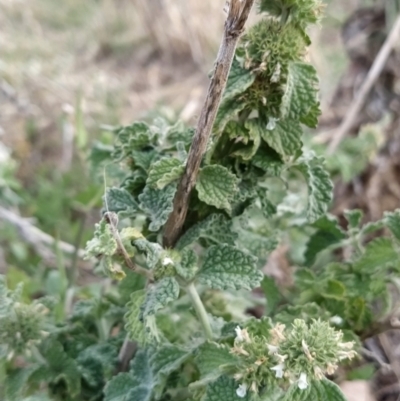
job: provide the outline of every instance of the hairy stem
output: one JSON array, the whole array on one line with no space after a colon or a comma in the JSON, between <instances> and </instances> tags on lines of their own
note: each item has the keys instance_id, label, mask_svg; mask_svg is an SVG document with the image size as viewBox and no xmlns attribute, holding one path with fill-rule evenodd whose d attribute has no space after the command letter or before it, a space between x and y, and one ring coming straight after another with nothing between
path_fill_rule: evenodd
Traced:
<instances>
[{"instance_id":1,"label":"hairy stem","mask_svg":"<svg viewBox=\"0 0 400 401\"><path fill-rule=\"evenodd\" d=\"M193 306L201 323L207 339L212 340L213 336L209 320L204 306L195 287L194 283L190 283L186 288L186 291L190 298Z\"/></svg>"},{"instance_id":2,"label":"hairy stem","mask_svg":"<svg viewBox=\"0 0 400 401\"><path fill-rule=\"evenodd\" d=\"M197 127L189 153L185 171L179 184L174 200L174 208L166 224L163 241L165 247L173 247L179 238L187 215L191 193L195 185L201 162L206 151L207 144L211 134L213 126L226 84L238 41L243 30L249 14L255 0L231 0L228 16L225 25L223 37L215 64L213 76L210 83L208 91L200 116Z\"/></svg>"}]
</instances>

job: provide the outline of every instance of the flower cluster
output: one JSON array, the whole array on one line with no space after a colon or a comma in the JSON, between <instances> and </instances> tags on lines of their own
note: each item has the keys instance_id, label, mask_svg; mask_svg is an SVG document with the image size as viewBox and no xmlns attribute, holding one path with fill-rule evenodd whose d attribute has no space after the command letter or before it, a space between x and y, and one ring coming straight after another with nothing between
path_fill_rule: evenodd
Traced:
<instances>
[{"instance_id":1,"label":"flower cluster","mask_svg":"<svg viewBox=\"0 0 400 401\"><path fill-rule=\"evenodd\" d=\"M254 392L267 391L268 387L277 385L285 389L291 385L295 385L302 390L306 389L312 381L322 379L327 375L331 375L336 371L339 362L345 359L352 359L356 354L353 342L343 342L343 333L336 330L327 323L316 319L308 326L304 320L296 319L290 329L279 323L262 332L267 335L253 334L245 328L236 327L236 337L231 352L241 358L242 363L234 377L238 382L237 395L244 398L248 391ZM268 324L264 320L263 325Z\"/></svg>"}]
</instances>

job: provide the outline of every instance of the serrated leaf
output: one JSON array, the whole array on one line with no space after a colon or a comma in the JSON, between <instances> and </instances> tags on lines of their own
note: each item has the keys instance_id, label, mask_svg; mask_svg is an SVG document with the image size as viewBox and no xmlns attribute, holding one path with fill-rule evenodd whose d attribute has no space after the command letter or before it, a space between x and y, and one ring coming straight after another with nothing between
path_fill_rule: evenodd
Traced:
<instances>
[{"instance_id":1,"label":"serrated leaf","mask_svg":"<svg viewBox=\"0 0 400 401\"><path fill-rule=\"evenodd\" d=\"M255 167L259 168L265 172L270 176L276 177L280 177L284 165L283 161L277 152L272 149L268 149L260 148L256 154L252 159L252 163Z\"/></svg>"},{"instance_id":2,"label":"serrated leaf","mask_svg":"<svg viewBox=\"0 0 400 401\"><path fill-rule=\"evenodd\" d=\"M363 213L362 210L358 209L353 209L355 210L346 210L344 211L344 215L346 219L348 222L349 228L352 229L358 228L360 224L363 217Z\"/></svg>"},{"instance_id":3,"label":"serrated leaf","mask_svg":"<svg viewBox=\"0 0 400 401\"><path fill-rule=\"evenodd\" d=\"M244 92L252 85L255 79L255 75L249 70L243 68L237 58L234 58L229 74L228 79L225 90L223 96L223 100L231 99Z\"/></svg>"},{"instance_id":4,"label":"serrated leaf","mask_svg":"<svg viewBox=\"0 0 400 401\"><path fill-rule=\"evenodd\" d=\"M206 342L199 347L196 352L195 362L199 369L200 373L202 379L209 377L217 378L218 376L222 375L225 367L230 365L236 366L239 362L238 357L230 353L230 349L228 346L211 342Z\"/></svg>"},{"instance_id":5,"label":"serrated leaf","mask_svg":"<svg viewBox=\"0 0 400 401\"><path fill-rule=\"evenodd\" d=\"M147 317L153 315L158 311L166 306L171 302L175 300L179 297L179 293L180 289L178 282L172 277L166 277L161 280L157 282L153 285L147 290L146 297L141 309L141 317L145 319Z\"/></svg>"},{"instance_id":6,"label":"serrated leaf","mask_svg":"<svg viewBox=\"0 0 400 401\"><path fill-rule=\"evenodd\" d=\"M176 190L175 185L170 185L161 190L155 189L147 185L139 197L140 205L141 208L151 220L149 227L150 231L158 231L166 222L173 209L173 201Z\"/></svg>"},{"instance_id":7,"label":"serrated leaf","mask_svg":"<svg viewBox=\"0 0 400 401\"><path fill-rule=\"evenodd\" d=\"M331 202L332 198L333 185L328 173L324 168L322 160L323 159L316 157L313 153L302 159L295 167L297 169L301 172L307 181L308 191L308 195L307 218L310 223L312 223L319 219L321 216L325 215Z\"/></svg>"},{"instance_id":8,"label":"serrated leaf","mask_svg":"<svg viewBox=\"0 0 400 401\"><path fill-rule=\"evenodd\" d=\"M189 249L184 249L181 253L181 258L180 262L175 265L176 273L180 276L186 280L192 280L195 276L198 269L198 261L197 254L193 250Z\"/></svg>"},{"instance_id":9,"label":"serrated leaf","mask_svg":"<svg viewBox=\"0 0 400 401\"><path fill-rule=\"evenodd\" d=\"M337 218L331 215L327 214L316 221L313 225L317 230L310 238L307 244L305 255L305 263L307 266L311 266L314 264L316 257L318 253L326 249L330 246L337 243L347 237L339 225Z\"/></svg>"},{"instance_id":10,"label":"serrated leaf","mask_svg":"<svg viewBox=\"0 0 400 401\"><path fill-rule=\"evenodd\" d=\"M373 273L377 269L389 265L398 265L399 261L399 255L395 248L391 239L389 238L376 238L367 244L364 254L355 262L353 266L356 271L364 272L369 274Z\"/></svg>"},{"instance_id":11,"label":"serrated leaf","mask_svg":"<svg viewBox=\"0 0 400 401\"><path fill-rule=\"evenodd\" d=\"M141 169L142 169L146 174L149 169L154 160L154 159L158 157L158 152L154 150L143 151L139 151L133 150L131 153L133 165Z\"/></svg>"},{"instance_id":12,"label":"serrated leaf","mask_svg":"<svg viewBox=\"0 0 400 401\"><path fill-rule=\"evenodd\" d=\"M151 342L152 340L150 333L146 330L146 326L140 318L141 314L141 306L145 300L146 294L146 290L139 290L132 293L130 302L127 305L127 311L124 317L125 321L125 328L130 338L140 344L146 344Z\"/></svg>"},{"instance_id":13,"label":"serrated leaf","mask_svg":"<svg viewBox=\"0 0 400 401\"><path fill-rule=\"evenodd\" d=\"M151 166L147 180L147 185L148 185L154 188L162 189L169 184L174 181L180 178L183 173L184 169L184 165L179 159L173 158L164 158L154 163Z\"/></svg>"},{"instance_id":14,"label":"serrated leaf","mask_svg":"<svg viewBox=\"0 0 400 401\"><path fill-rule=\"evenodd\" d=\"M270 315L274 313L277 305L278 305L282 298L280 291L275 281L272 277L265 276L261 283L261 287L264 293L267 302L265 308L264 315Z\"/></svg>"},{"instance_id":15,"label":"serrated leaf","mask_svg":"<svg viewBox=\"0 0 400 401\"><path fill-rule=\"evenodd\" d=\"M200 200L209 205L214 206L220 209L231 210L230 201L237 190L237 183L239 179L226 168L220 165L210 165L201 169L196 183L196 187L198 194Z\"/></svg>"},{"instance_id":16,"label":"serrated leaf","mask_svg":"<svg viewBox=\"0 0 400 401\"><path fill-rule=\"evenodd\" d=\"M321 102L315 102L317 103L313 104L308 113L308 114L301 117L300 120L301 123L311 128L317 128L318 124L318 119L321 114L320 103Z\"/></svg>"},{"instance_id":17,"label":"serrated leaf","mask_svg":"<svg viewBox=\"0 0 400 401\"><path fill-rule=\"evenodd\" d=\"M400 209L398 209L393 212L385 212L383 221L388 227L394 236L397 240L400 240Z\"/></svg>"},{"instance_id":18,"label":"serrated leaf","mask_svg":"<svg viewBox=\"0 0 400 401\"><path fill-rule=\"evenodd\" d=\"M306 389L299 389L296 383L290 387L282 401L346 401L346 399L338 386L334 383L324 378L320 381L314 380L311 381Z\"/></svg>"},{"instance_id":19,"label":"serrated leaf","mask_svg":"<svg viewBox=\"0 0 400 401\"><path fill-rule=\"evenodd\" d=\"M285 91L282 97L281 110L281 114L284 119L298 120L301 118L309 115L310 111L318 102L318 88L319 80L315 68L307 63L297 62L290 62L288 69L288 76Z\"/></svg>"},{"instance_id":20,"label":"serrated leaf","mask_svg":"<svg viewBox=\"0 0 400 401\"><path fill-rule=\"evenodd\" d=\"M139 211L139 205L132 196L126 189L113 187L108 189L104 198L103 197L103 202L107 211L112 212L118 213L121 217L125 218L129 218L135 216Z\"/></svg>"},{"instance_id":21,"label":"serrated leaf","mask_svg":"<svg viewBox=\"0 0 400 401\"><path fill-rule=\"evenodd\" d=\"M115 132L116 132L118 142L115 148L115 156L124 155L131 156L131 151L136 150L140 151L150 146L155 144L157 137L155 134L147 124L143 122L136 122L131 125L118 128Z\"/></svg>"},{"instance_id":22,"label":"serrated leaf","mask_svg":"<svg viewBox=\"0 0 400 401\"><path fill-rule=\"evenodd\" d=\"M177 249L182 249L194 242L200 238L204 238L216 243L233 245L237 237L236 233L232 231L232 221L228 219L222 214L212 214L202 221L196 224L186 231L182 237L179 240L177 244Z\"/></svg>"},{"instance_id":23,"label":"serrated leaf","mask_svg":"<svg viewBox=\"0 0 400 401\"><path fill-rule=\"evenodd\" d=\"M117 244L114 238L109 225L104 219L99 223L95 224L94 238L87 242L85 250L85 258L93 257L97 257L100 255L113 256L117 249Z\"/></svg>"},{"instance_id":24,"label":"serrated leaf","mask_svg":"<svg viewBox=\"0 0 400 401\"><path fill-rule=\"evenodd\" d=\"M151 242L143 238L142 239L138 239L133 242L133 245L139 250L142 255L143 253L146 259L146 264L149 269L154 269L157 264L163 251L162 246L157 243Z\"/></svg>"},{"instance_id":25,"label":"serrated leaf","mask_svg":"<svg viewBox=\"0 0 400 401\"><path fill-rule=\"evenodd\" d=\"M234 140L236 146L241 145L241 147L233 152L232 155L237 156L241 156L244 160L248 160L252 158L257 151L260 145L261 139L261 135L256 120L248 120L244 125L235 121L229 121L225 128L224 134L228 135L230 139Z\"/></svg>"},{"instance_id":26,"label":"serrated leaf","mask_svg":"<svg viewBox=\"0 0 400 401\"><path fill-rule=\"evenodd\" d=\"M227 289L229 288L238 290L242 288L250 290L260 285L263 275L256 267L257 258L243 252L237 248L227 245L211 246L207 252L203 265L198 275L199 281L212 288L219 289Z\"/></svg>"},{"instance_id":27,"label":"serrated leaf","mask_svg":"<svg viewBox=\"0 0 400 401\"><path fill-rule=\"evenodd\" d=\"M219 107L215 121L213 127L213 132L218 134L222 132L228 122L236 117L240 112L244 110L246 106L246 102L242 100L233 98L234 99L222 100L222 101Z\"/></svg>"},{"instance_id":28,"label":"serrated leaf","mask_svg":"<svg viewBox=\"0 0 400 401\"><path fill-rule=\"evenodd\" d=\"M275 127L272 129L268 129L267 126L263 127L260 127L262 138L265 142L279 154L283 156L292 156L297 154L302 147L302 129L300 125L297 121L286 119L281 121L277 121Z\"/></svg>"},{"instance_id":29,"label":"serrated leaf","mask_svg":"<svg viewBox=\"0 0 400 401\"><path fill-rule=\"evenodd\" d=\"M250 391L246 393L245 397L239 397L236 392L239 385L235 380L227 376L222 376L215 381L207 386L206 395L202 401L249 401L251 397Z\"/></svg>"},{"instance_id":30,"label":"serrated leaf","mask_svg":"<svg viewBox=\"0 0 400 401\"><path fill-rule=\"evenodd\" d=\"M175 345L170 344L161 347L156 350L150 359L150 363L151 367L154 377L158 376L160 380L179 368L191 355L190 352Z\"/></svg>"}]
</instances>

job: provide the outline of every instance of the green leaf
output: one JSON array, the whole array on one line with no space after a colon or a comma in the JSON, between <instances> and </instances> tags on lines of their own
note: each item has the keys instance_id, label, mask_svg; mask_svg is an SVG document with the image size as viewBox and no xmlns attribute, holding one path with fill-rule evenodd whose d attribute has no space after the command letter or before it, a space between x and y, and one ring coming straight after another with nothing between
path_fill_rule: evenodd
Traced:
<instances>
[{"instance_id":1,"label":"green leaf","mask_svg":"<svg viewBox=\"0 0 400 401\"><path fill-rule=\"evenodd\" d=\"M201 238L207 239L218 244L228 244L233 245L238 235L232 231L232 221L228 219L222 214L212 214L202 221L189 228L179 240L177 244L177 249L182 249L194 242L198 239Z\"/></svg>"},{"instance_id":2,"label":"green leaf","mask_svg":"<svg viewBox=\"0 0 400 401\"><path fill-rule=\"evenodd\" d=\"M250 290L260 285L263 275L256 267L256 258L241 251L237 248L227 245L221 245L217 246L211 246L208 250L202 267L198 275L199 281L211 288L220 289L227 289L229 288L238 290L242 288Z\"/></svg>"},{"instance_id":3,"label":"green leaf","mask_svg":"<svg viewBox=\"0 0 400 401\"><path fill-rule=\"evenodd\" d=\"M274 177L278 177L280 176L284 166L283 160L281 158L278 153L277 153L271 148L268 149L260 148L256 154L252 159L252 163L255 167L259 168L265 172L270 176Z\"/></svg>"},{"instance_id":4,"label":"green leaf","mask_svg":"<svg viewBox=\"0 0 400 401\"><path fill-rule=\"evenodd\" d=\"M266 305L264 315L270 315L274 313L277 306L282 299L282 296L277 285L275 281L272 277L264 276L264 277L261 283L261 287L264 293L267 302Z\"/></svg>"},{"instance_id":5,"label":"green leaf","mask_svg":"<svg viewBox=\"0 0 400 401\"><path fill-rule=\"evenodd\" d=\"M222 209L231 210L230 201L238 189L237 186L238 181L237 177L226 168L220 165L210 165L201 169L196 185L197 192L200 200L209 205Z\"/></svg>"},{"instance_id":6,"label":"green leaf","mask_svg":"<svg viewBox=\"0 0 400 401\"><path fill-rule=\"evenodd\" d=\"M364 254L355 262L353 266L356 271L364 272L370 274L374 272L379 268L389 265L398 265L399 261L399 255L395 248L391 239L389 238L376 238L367 244Z\"/></svg>"},{"instance_id":7,"label":"green leaf","mask_svg":"<svg viewBox=\"0 0 400 401\"><path fill-rule=\"evenodd\" d=\"M179 292L180 288L178 282L172 277L166 277L161 280L157 282L153 285L147 290L146 297L141 309L142 312L141 315L144 318L155 314L158 310L162 309L166 306L171 302L175 300L179 297Z\"/></svg>"},{"instance_id":8,"label":"green leaf","mask_svg":"<svg viewBox=\"0 0 400 401\"><path fill-rule=\"evenodd\" d=\"M152 164L150 169L147 181L147 185L148 185L154 188L162 189L169 184L174 181L178 180L183 173L184 169L184 165L179 159L173 158L164 158Z\"/></svg>"},{"instance_id":9,"label":"green leaf","mask_svg":"<svg viewBox=\"0 0 400 401\"><path fill-rule=\"evenodd\" d=\"M301 118L309 115L310 111L318 102L318 97L317 99L319 80L315 68L308 64L300 62L290 62L288 69L288 76L285 91L282 98L281 109L281 114L284 119L298 120Z\"/></svg>"},{"instance_id":10,"label":"green leaf","mask_svg":"<svg viewBox=\"0 0 400 401\"><path fill-rule=\"evenodd\" d=\"M320 103L321 102L316 102L310 109L307 115L301 117L300 120L301 123L311 128L317 128L318 124L318 119L321 114Z\"/></svg>"},{"instance_id":11,"label":"green leaf","mask_svg":"<svg viewBox=\"0 0 400 401\"><path fill-rule=\"evenodd\" d=\"M151 242L144 238L134 240L133 244L140 252L142 254L146 257L146 266L150 269L154 269L159 261L161 255L163 251L162 246L157 243Z\"/></svg>"},{"instance_id":12,"label":"green leaf","mask_svg":"<svg viewBox=\"0 0 400 401\"><path fill-rule=\"evenodd\" d=\"M33 365L22 369L19 369L8 374L5 381L5 395L7 401L20 401L28 389L28 383L31 376L33 372L37 369L37 365Z\"/></svg>"},{"instance_id":13,"label":"green leaf","mask_svg":"<svg viewBox=\"0 0 400 401\"><path fill-rule=\"evenodd\" d=\"M155 189L147 185L139 197L140 205L141 208L151 220L149 227L150 231L158 231L166 222L173 209L173 201L176 190L176 186L170 185L161 190Z\"/></svg>"},{"instance_id":14,"label":"green leaf","mask_svg":"<svg viewBox=\"0 0 400 401\"><path fill-rule=\"evenodd\" d=\"M115 147L115 156L124 154L131 157L131 151L136 150L140 151L146 148L155 144L157 139L156 135L146 123L142 122L136 122L131 125L119 128L116 131L118 143Z\"/></svg>"},{"instance_id":15,"label":"green leaf","mask_svg":"<svg viewBox=\"0 0 400 401\"><path fill-rule=\"evenodd\" d=\"M154 160L158 156L158 152L154 150L140 151L133 150L131 153L132 157L132 161L133 165L143 170L146 174Z\"/></svg>"},{"instance_id":16,"label":"green leaf","mask_svg":"<svg viewBox=\"0 0 400 401\"><path fill-rule=\"evenodd\" d=\"M346 320L350 323L352 330L356 332L364 329L368 327L372 324L373 318L371 311L366 304L366 300L362 297L357 297L346 301L345 306L345 316Z\"/></svg>"},{"instance_id":17,"label":"green leaf","mask_svg":"<svg viewBox=\"0 0 400 401\"><path fill-rule=\"evenodd\" d=\"M264 216L268 219L272 217L276 214L277 210L277 207L267 198L268 190L264 188L258 188L257 190L257 194L258 194L261 206L261 212L262 210Z\"/></svg>"},{"instance_id":18,"label":"green leaf","mask_svg":"<svg viewBox=\"0 0 400 401\"><path fill-rule=\"evenodd\" d=\"M237 150L235 150L231 155L240 156L245 160L250 160L254 155L257 151L260 145L261 139L261 135L258 126L257 120L248 120L244 125L235 121L229 121L225 128L224 134L228 135L230 139L234 140L236 147L240 145L242 146Z\"/></svg>"},{"instance_id":19,"label":"green leaf","mask_svg":"<svg viewBox=\"0 0 400 401\"><path fill-rule=\"evenodd\" d=\"M125 328L130 338L140 344L145 344L150 343L153 339L152 337L146 328L145 324L140 320L141 314L141 306L145 300L146 294L146 290L139 290L132 293L130 302L127 305L127 312L124 317L126 323Z\"/></svg>"},{"instance_id":20,"label":"green leaf","mask_svg":"<svg viewBox=\"0 0 400 401\"><path fill-rule=\"evenodd\" d=\"M226 345L219 344L212 342L206 342L197 349L196 354L195 361L200 371L201 379L208 377L216 378L221 375L226 367L231 365L236 366L239 362L238 357L234 355L230 352L230 348Z\"/></svg>"},{"instance_id":21,"label":"green leaf","mask_svg":"<svg viewBox=\"0 0 400 401\"><path fill-rule=\"evenodd\" d=\"M181 253L181 259L179 263L175 264L176 273L180 276L186 280L192 280L195 276L198 269L198 261L197 254L193 250L189 249L184 249Z\"/></svg>"},{"instance_id":22,"label":"green leaf","mask_svg":"<svg viewBox=\"0 0 400 401\"><path fill-rule=\"evenodd\" d=\"M226 376L222 376L215 381L207 386L206 394L202 401L250 401L251 395L248 391L244 398L242 398L237 395L236 391L239 385L235 380Z\"/></svg>"},{"instance_id":23,"label":"green leaf","mask_svg":"<svg viewBox=\"0 0 400 401\"><path fill-rule=\"evenodd\" d=\"M135 200L129 192L122 188L118 188L114 187L108 189L104 198L103 197L103 202L107 211L112 212L118 213L120 217L125 218L130 218L135 216L139 211L139 206Z\"/></svg>"},{"instance_id":24,"label":"green leaf","mask_svg":"<svg viewBox=\"0 0 400 401\"><path fill-rule=\"evenodd\" d=\"M343 283L337 280L329 279L331 280L328 280L321 293L323 297L328 298L330 298L339 300L343 300L345 297L346 292L346 288Z\"/></svg>"},{"instance_id":25,"label":"green leaf","mask_svg":"<svg viewBox=\"0 0 400 401\"><path fill-rule=\"evenodd\" d=\"M400 240L400 209L398 209L393 212L385 212L384 215L384 222L388 227L394 236L397 240Z\"/></svg>"},{"instance_id":26,"label":"green leaf","mask_svg":"<svg viewBox=\"0 0 400 401\"><path fill-rule=\"evenodd\" d=\"M347 237L339 225L337 218L331 215L327 214L316 221L313 225L317 230L310 238L307 244L305 255L305 263L307 266L311 266L314 264L316 257L318 253L326 249L330 246L338 243Z\"/></svg>"},{"instance_id":27,"label":"green leaf","mask_svg":"<svg viewBox=\"0 0 400 401\"><path fill-rule=\"evenodd\" d=\"M308 189L308 196L307 217L309 222L312 223L319 219L321 216L325 215L331 202L332 198L333 185L330 179L328 172L324 169L322 159L316 156L312 153L301 159L298 164L293 166L301 172L307 181Z\"/></svg>"},{"instance_id":28,"label":"green leaf","mask_svg":"<svg viewBox=\"0 0 400 401\"><path fill-rule=\"evenodd\" d=\"M264 141L279 154L283 156L293 156L297 154L302 147L302 129L300 125L297 121L285 119L281 121L277 121L274 128L268 130L268 125L261 130L261 134Z\"/></svg>"},{"instance_id":29,"label":"green leaf","mask_svg":"<svg viewBox=\"0 0 400 401\"><path fill-rule=\"evenodd\" d=\"M353 209L355 210L346 210L344 211L344 215L348 223L350 229L354 229L358 228L360 224L363 217L363 213L362 210L358 209Z\"/></svg>"},{"instance_id":30,"label":"green leaf","mask_svg":"<svg viewBox=\"0 0 400 401\"><path fill-rule=\"evenodd\" d=\"M320 381L314 380L311 381L306 389L299 389L297 384L295 384L290 387L282 401L346 401L346 399L338 386L334 383L324 378Z\"/></svg>"},{"instance_id":31,"label":"green leaf","mask_svg":"<svg viewBox=\"0 0 400 401\"><path fill-rule=\"evenodd\" d=\"M255 79L255 75L249 70L243 68L237 58L235 58L232 63L223 97L224 101L231 99L244 92L253 84Z\"/></svg>"},{"instance_id":32,"label":"green leaf","mask_svg":"<svg viewBox=\"0 0 400 401\"><path fill-rule=\"evenodd\" d=\"M233 98L235 99L222 100L218 110L217 115L213 127L213 132L217 134L221 133L224 129L227 123L235 118L240 112L244 110L246 106L246 102L242 100Z\"/></svg>"},{"instance_id":33,"label":"green leaf","mask_svg":"<svg viewBox=\"0 0 400 401\"><path fill-rule=\"evenodd\" d=\"M85 258L96 257L100 255L113 256L117 249L117 244L112 234L109 224L103 219L100 223L95 224L94 238L87 242L85 252Z\"/></svg>"}]
</instances>

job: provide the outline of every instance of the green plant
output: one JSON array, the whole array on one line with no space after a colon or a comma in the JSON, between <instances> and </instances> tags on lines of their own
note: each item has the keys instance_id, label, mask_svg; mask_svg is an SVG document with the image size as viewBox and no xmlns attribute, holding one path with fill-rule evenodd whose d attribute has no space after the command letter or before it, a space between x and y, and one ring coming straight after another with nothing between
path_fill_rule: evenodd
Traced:
<instances>
[{"instance_id":1,"label":"green plant","mask_svg":"<svg viewBox=\"0 0 400 401\"><path fill-rule=\"evenodd\" d=\"M398 272L400 229L400 212L388 213L382 221L361 226L362 213L358 210L347 212L348 226L347 232L327 213L332 197L332 185L322 159L302 144L303 126L315 127L319 113L317 72L305 61L309 42L306 27L319 21L322 6L318 0L260 0L258 7L262 19L243 35L235 51L236 44L253 1L231 1L223 44L197 130L161 119L116 128L114 147L95 146L91 156L97 165L114 161L113 186L105 192L103 216L86 248L88 258L97 258L97 272L118 282L118 286L110 286L110 281L80 289L71 315L61 323L44 308L49 298L30 305L20 304L18 291L10 292L3 281L0 290L0 338L4 338L2 371L7 374L3 397L9 401L34 399L127 401L174 400L209 401L270 400L345 400L334 380L338 367L349 370L362 340L384 329L395 305L391 304L389 273ZM261 273L270 252L281 243L290 243L289 253L298 266L292 288L279 288L273 279ZM261 304L266 314L260 320L246 314L248 307ZM393 236L371 239L371 235L387 226ZM136 351L127 369L124 362L132 348ZM339 262L338 250L347 249L345 262ZM265 301L250 291L261 286ZM18 332L23 341L8 341L13 332ZM18 366L15 357L24 355L24 366Z\"/></svg>"}]
</instances>

